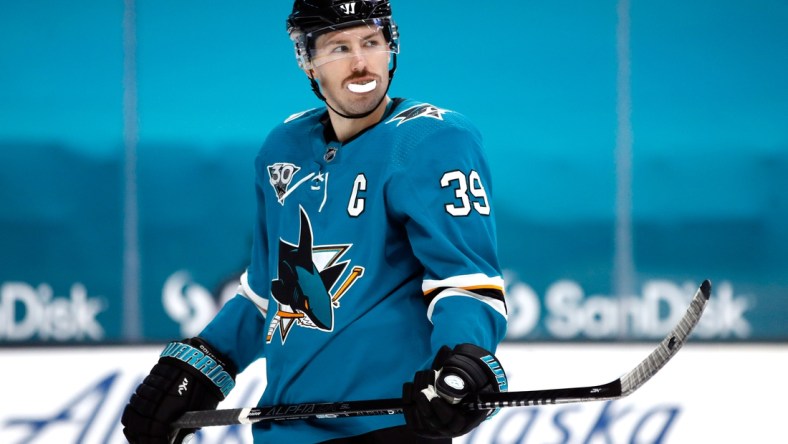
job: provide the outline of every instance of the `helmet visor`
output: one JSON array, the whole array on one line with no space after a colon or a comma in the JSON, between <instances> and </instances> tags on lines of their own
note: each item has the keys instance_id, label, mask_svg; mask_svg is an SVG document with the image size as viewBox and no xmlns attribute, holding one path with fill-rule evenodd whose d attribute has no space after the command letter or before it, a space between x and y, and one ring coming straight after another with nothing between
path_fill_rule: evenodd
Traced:
<instances>
[{"instance_id":1,"label":"helmet visor","mask_svg":"<svg viewBox=\"0 0 788 444\"><path fill-rule=\"evenodd\" d=\"M388 19L368 19L347 22L340 25L332 25L312 31L302 36L303 42L307 52L309 64L315 68L332 62L360 56L366 58L385 57L389 54L399 52L395 25Z\"/></svg>"}]
</instances>

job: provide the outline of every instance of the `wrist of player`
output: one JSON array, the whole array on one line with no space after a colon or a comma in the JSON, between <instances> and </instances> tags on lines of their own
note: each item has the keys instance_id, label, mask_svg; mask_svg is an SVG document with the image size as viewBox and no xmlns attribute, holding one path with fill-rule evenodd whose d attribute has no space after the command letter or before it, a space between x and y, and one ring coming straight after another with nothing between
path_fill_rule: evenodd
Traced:
<instances>
[{"instance_id":1,"label":"wrist of player","mask_svg":"<svg viewBox=\"0 0 788 444\"><path fill-rule=\"evenodd\" d=\"M157 363L132 396L122 415L123 431L130 443L180 443L197 429L172 430L170 424L186 411L215 409L219 402L223 400L235 385L234 379L237 371L233 363L227 359L201 338L190 338L183 341L169 343L162 352Z\"/></svg>"}]
</instances>

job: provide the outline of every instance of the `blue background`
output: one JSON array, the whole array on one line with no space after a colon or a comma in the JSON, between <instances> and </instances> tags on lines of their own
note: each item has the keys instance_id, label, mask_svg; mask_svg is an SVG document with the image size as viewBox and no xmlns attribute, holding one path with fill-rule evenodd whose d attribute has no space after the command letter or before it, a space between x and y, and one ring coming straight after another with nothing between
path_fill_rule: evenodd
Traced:
<instances>
[{"instance_id":1,"label":"blue background","mask_svg":"<svg viewBox=\"0 0 788 444\"><path fill-rule=\"evenodd\" d=\"M578 283L586 294L609 298L638 297L642 285L653 280L698 284L704 278L730 283L736 298L747 302L748 333L711 335L712 340L787 341L788 331L788 119L788 4L782 0L633 2L623 16L616 1L488 2L434 0L396 2L393 9L401 31L402 51L391 95L418 99L467 114L483 131L493 172L501 260L511 283L525 285L539 296L539 322L511 340L555 340L548 326L544 296L552 284L566 279ZM183 325L162 307L162 288L175 271L187 270L192 283L215 293L246 264L254 209L252 159L269 129L292 113L320 105L296 64L284 24L291 2L246 0L221 4L204 1L1 1L0 6L0 285L24 283L32 288L51 287L56 299L70 295L76 282L101 301L102 341L158 341L184 334ZM33 315L30 307L8 297L0 306L0 342L97 340L38 333L15 339L2 332ZM616 148L631 127L631 169ZM124 292L139 295L137 318L124 309ZM628 52L619 52L621 23L629 23ZM129 253L138 253L139 268L128 279ZM135 18L133 33L124 32L124 13ZM648 336L629 332L606 339L642 339ZM130 59L136 64L132 77L126 75ZM524 316L513 303L513 318ZM137 225L129 242L130 221Z\"/></svg>"}]
</instances>

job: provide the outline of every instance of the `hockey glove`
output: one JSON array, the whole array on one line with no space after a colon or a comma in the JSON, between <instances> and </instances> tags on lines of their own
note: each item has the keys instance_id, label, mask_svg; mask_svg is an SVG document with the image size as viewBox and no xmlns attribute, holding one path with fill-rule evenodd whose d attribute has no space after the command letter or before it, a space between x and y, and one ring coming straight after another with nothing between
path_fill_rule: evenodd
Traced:
<instances>
[{"instance_id":1,"label":"hockey glove","mask_svg":"<svg viewBox=\"0 0 788 444\"><path fill-rule=\"evenodd\" d=\"M212 349L210 345L199 337L169 343L161 354L158 362L132 396L122 415L123 432L130 444L160 444L181 443L190 435L197 429L172 430L170 424L187 411L214 409L227 395L235 384L236 368L231 362Z\"/></svg>"},{"instance_id":2,"label":"hockey glove","mask_svg":"<svg viewBox=\"0 0 788 444\"><path fill-rule=\"evenodd\" d=\"M478 394L507 391L507 380L502 367L493 354L472 344L460 344L452 350L445 346L440 349L430 370L417 372L412 383L404 383L403 390L404 412L407 425L419 435L432 438L445 437L458 437L469 432L492 414L495 410L470 410L458 404L462 401L469 402L474 400Z\"/></svg>"}]
</instances>

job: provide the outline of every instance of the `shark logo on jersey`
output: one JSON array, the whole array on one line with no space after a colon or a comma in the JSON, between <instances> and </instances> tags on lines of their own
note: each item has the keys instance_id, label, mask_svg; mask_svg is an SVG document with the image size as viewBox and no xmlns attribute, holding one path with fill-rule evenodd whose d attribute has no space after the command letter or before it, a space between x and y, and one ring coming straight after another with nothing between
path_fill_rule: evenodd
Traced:
<instances>
[{"instance_id":1,"label":"shark logo on jersey","mask_svg":"<svg viewBox=\"0 0 788 444\"><path fill-rule=\"evenodd\" d=\"M401 112L385 123L387 124L398 121L397 126L412 120L423 117L427 117L439 120L443 120L443 114L451 111L442 109L429 104L421 104L409 108Z\"/></svg>"},{"instance_id":2,"label":"shark logo on jersey","mask_svg":"<svg viewBox=\"0 0 788 444\"><path fill-rule=\"evenodd\" d=\"M279 249L278 278L272 281L271 292L278 305L278 310L269 327L266 342L270 343L278 328L283 345L294 325L326 332L334 331L334 310L340 307L340 299L364 272L364 267L353 267L341 284L337 285L351 261L339 261L352 245L330 245L314 246L311 223L305 210L301 207L299 239L297 244L292 244L280 238ZM337 286L335 292L330 291Z\"/></svg>"},{"instance_id":3,"label":"shark logo on jersey","mask_svg":"<svg viewBox=\"0 0 788 444\"><path fill-rule=\"evenodd\" d=\"M291 163L277 163L268 166L269 182L275 190L279 203L284 205L284 200L288 193L288 188L295 175L301 168Z\"/></svg>"}]
</instances>

